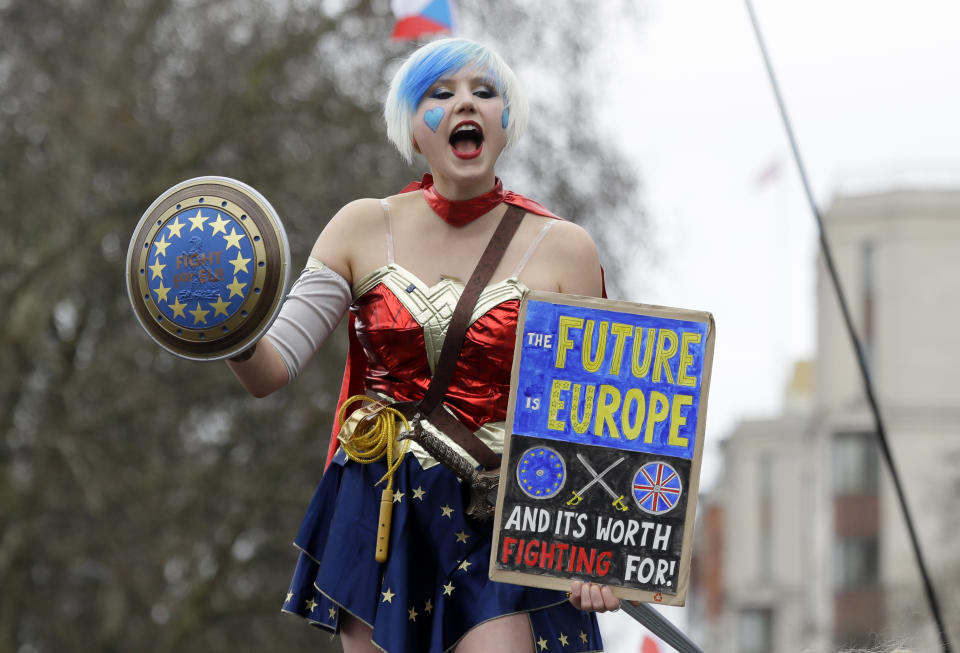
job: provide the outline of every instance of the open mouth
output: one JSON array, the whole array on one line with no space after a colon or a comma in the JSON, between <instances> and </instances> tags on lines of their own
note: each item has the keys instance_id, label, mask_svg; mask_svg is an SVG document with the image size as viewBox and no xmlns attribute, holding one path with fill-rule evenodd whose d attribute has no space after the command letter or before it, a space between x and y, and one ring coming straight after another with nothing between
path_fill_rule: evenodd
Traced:
<instances>
[{"instance_id":1,"label":"open mouth","mask_svg":"<svg viewBox=\"0 0 960 653\"><path fill-rule=\"evenodd\" d=\"M480 155L482 150L483 140L483 134L482 130L478 124L472 121L465 121L458 124L451 134L449 141L454 154L462 159L470 159Z\"/></svg>"}]
</instances>

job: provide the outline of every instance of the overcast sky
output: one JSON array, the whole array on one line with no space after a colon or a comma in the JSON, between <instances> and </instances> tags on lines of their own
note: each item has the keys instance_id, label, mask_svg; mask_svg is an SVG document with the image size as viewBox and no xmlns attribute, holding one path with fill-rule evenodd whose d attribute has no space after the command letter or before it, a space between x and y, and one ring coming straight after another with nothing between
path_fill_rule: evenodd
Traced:
<instances>
[{"instance_id":1,"label":"overcast sky","mask_svg":"<svg viewBox=\"0 0 960 653\"><path fill-rule=\"evenodd\" d=\"M632 237L652 240L660 258L635 264L636 290L623 299L711 311L717 321L717 338L701 489L710 484L720 466L716 445L741 419L774 415L782 408L783 389L795 360L814 354L814 265L817 253L816 231L743 1L645 0L639 25L610 15L598 64L605 69L600 126L614 132L636 162L652 230ZM952 0L806 0L802 2L754 0L754 6L819 206L824 211L838 192L859 192L915 185L960 186L960 4ZM621 615L601 621L610 653L638 653L639 637L621 635L630 619ZM670 609L667 614L682 624L683 609Z\"/></svg>"},{"instance_id":2,"label":"overcast sky","mask_svg":"<svg viewBox=\"0 0 960 653\"><path fill-rule=\"evenodd\" d=\"M651 240L660 257L653 261L639 260L633 275L639 282L630 300L708 310L717 318L717 347L706 442L722 438L740 418L773 414L781 407L783 386L796 359L811 356L814 350L813 276L817 242L813 222L743 2L707 0L649 0L640 24L612 20L599 63L618 72L607 75L602 127L614 131L636 162L652 229L632 237ZM960 184L960 39L960 4L950 1L809 0L799 3L756 0L755 7L819 206L825 210L838 189L850 192L914 183Z\"/></svg>"}]
</instances>

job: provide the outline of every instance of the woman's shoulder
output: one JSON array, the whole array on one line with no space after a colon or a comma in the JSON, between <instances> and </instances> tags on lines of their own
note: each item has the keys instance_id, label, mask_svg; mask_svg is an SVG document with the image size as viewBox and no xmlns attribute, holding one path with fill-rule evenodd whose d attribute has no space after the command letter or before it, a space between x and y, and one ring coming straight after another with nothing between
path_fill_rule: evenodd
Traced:
<instances>
[{"instance_id":1,"label":"woman's shoulder","mask_svg":"<svg viewBox=\"0 0 960 653\"><path fill-rule=\"evenodd\" d=\"M417 206L423 204L423 196L418 190L411 192L403 192L386 197L378 201L383 205L385 205L392 209L395 208L403 209L409 206Z\"/></svg>"},{"instance_id":2,"label":"woman's shoulder","mask_svg":"<svg viewBox=\"0 0 960 653\"><path fill-rule=\"evenodd\" d=\"M545 239L544 246L548 247L554 255L579 255L591 257L595 257L597 252L596 244L586 229L576 223L563 219L543 218L547 221L553 220L549 237Z\"/></svg>"},{"instance_id":3,"label":"woman's shoulder","mask_svg":"<svg viewBox=\"0 0 960 653\"><path fill-rule=\"evenodd\" d=\"M350 222L355 228L358 222L364 222L382 218L383 213L382 200L375 198L362 198L353 200L342 207L331 219L331 223Z\"/></svg>"},{"instance_id":4,"label":"woman's shoulder","mask_svg":"<svg viewBox=\"0 0 960 653\"><path fill-rule=\"evenodd\" d=\"M372 198L364 198L351 201L345 205L331 217L320 233L311 252L311 256L321 261L349 282L354 279L354 271L365 266L370 242L384 232L383 210L380 199Z\"/></svg>"},{"instance_id":5,"label":"woman's shoulder","mask_svg":"<svg viewBox=\"0 0 960 653\"><path fill-rule=\"evenodd\" d=\"M331 222L349 222L355 227L359 223L375 221L382 222L386 211L393 213L417 202L419 193L401 193L383 198L363 198L354 200L343 206L334 216Z\"/></svg>"},{"instance_id":6,"label":"woman's shoulder","mask_svg":"<svg viewBox=\"0 0 960 653\"><path fill-rule=\"evenodd\" d=\"M540 245L544 251L541 260L547 260L552 267L558 287L560 292L585 295L599 296L602 290L601 273L597 246L587 230L575 223L560 219L554 221L549 232Z\"/></svg>"},{"instance_id":7,"label":"woman's shoulder","mask_svg":"<svg viewBox=\"0 0 960 653\"><path fill-rule=\"evenodd\" d=\"M338 210L329 220L323 229L320 238L327 235L342 239L346 238L352 240L363 235L383 230L385 213L384 200L376 198L362 198L351 201Z\"/></svg>"}]
</instances>

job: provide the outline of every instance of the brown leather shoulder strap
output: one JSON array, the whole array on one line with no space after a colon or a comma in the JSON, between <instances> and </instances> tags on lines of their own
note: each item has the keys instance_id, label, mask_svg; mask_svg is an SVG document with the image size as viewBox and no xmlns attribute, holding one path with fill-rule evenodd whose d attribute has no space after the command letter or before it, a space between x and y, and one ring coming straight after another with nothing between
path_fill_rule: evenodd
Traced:
<instances>
[{"instance_id":1,"label":"brown leather shoulder strap","mask_svg":"<svg viewBox=\"0 0 960 653\"><path fill-rule=\"evenodd\" d=\"M525 213L522 208L510 205L498 225L468 282L454 310L432 379L423 399L417 405L418 410L462 447L487 469L495 469L499 464L499 457L461 423L443 410L442 403L455 370L469 322L480 295L498 266Z\"/></svg>"}]
</instances>

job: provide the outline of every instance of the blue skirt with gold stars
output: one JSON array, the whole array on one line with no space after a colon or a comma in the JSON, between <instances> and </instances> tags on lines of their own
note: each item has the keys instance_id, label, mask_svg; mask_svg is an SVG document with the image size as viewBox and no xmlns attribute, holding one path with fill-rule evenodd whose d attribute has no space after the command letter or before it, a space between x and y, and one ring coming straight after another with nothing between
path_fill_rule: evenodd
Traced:
<instances>
[{"instance_id":1,"label":"blue skirt with gold stars","mask_svg":"<svg viewBox=\"0 0 960 653\"><path fill-rule=\"evenodd\" d=\"M310 624L337 632L342 609L373 628L373 644L390 653L440 653L451 650L471 628L489 620L514 613L528 613L536 651L566 653L603 650L595 614L575 610L563 592L494 582L487 577L492 536L490 523L479 523L465 516L468 492L451 472L439 464L424 470L414 456L408 454L394 476L394 498L389 557L383 565L375 561L376 530L382 486L374 486L387 470L382 460L366 465L347 460L339 451L321 480L294 544L302 551L282 610L305 617Z\"/></svg>"}]
</instances>

